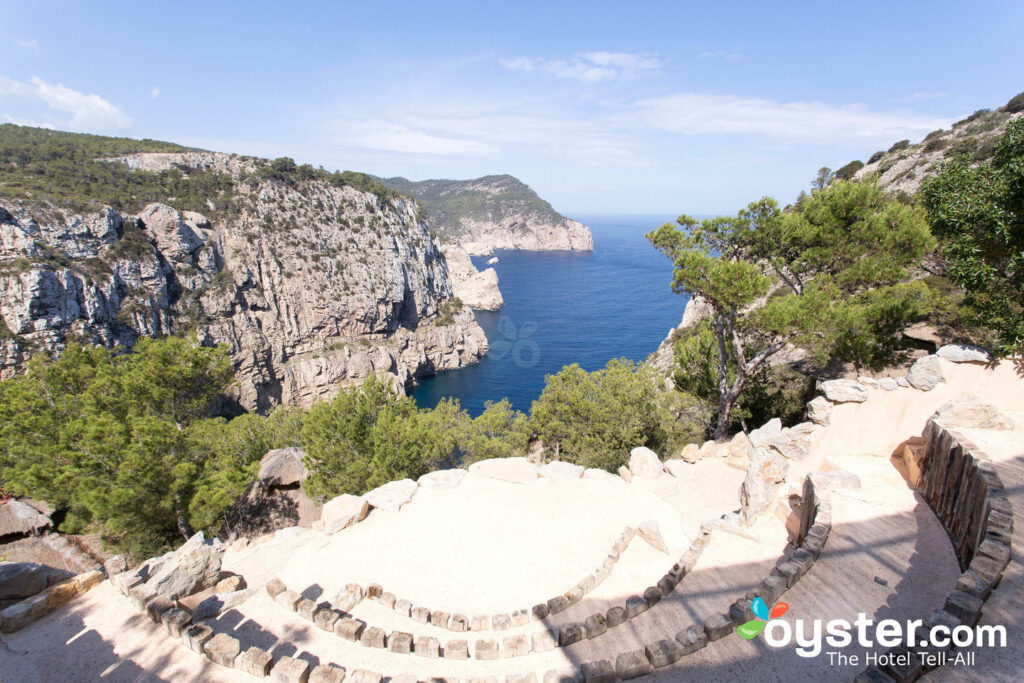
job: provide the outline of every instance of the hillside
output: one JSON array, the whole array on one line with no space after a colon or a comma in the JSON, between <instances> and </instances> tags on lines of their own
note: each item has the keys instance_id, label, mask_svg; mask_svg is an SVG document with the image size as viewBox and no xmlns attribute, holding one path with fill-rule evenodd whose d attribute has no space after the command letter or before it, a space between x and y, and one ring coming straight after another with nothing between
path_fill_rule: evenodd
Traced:
<instances>
[{"instance_id":1,"label":"hillside","mask_svg":"<svg viewBox=\"0 0 1024 683\"><path fill-rule=\"evenodd\" d=\"M493 175L470 180L427 180L416 182L399 177L378 179L385 186L413 197L425 207L430 225L442 239L458 243L474 254L489 253L492 249L557 250L591 250L593 246L592 236L585 225L561 215L527 185L510 175Z\"/></svg>"},{"instance_id":2,"label":"hillside","mask_svg":"<svg viewBox=\"0 0 1024 683\"><path fill-rule=\"evenodd\" d=\"M949 130L940 129L930 133L919 143L912 145L908 139L895 142L887 151L879 151L872 155L864 165L859 161L852 162L837 172L838 177L850 176L861 179L870 174L878 174L881 185L892 192L904 192L912 196L918 191L924 179L938 173L945 158L966 153L975 164L989 161L994 157L996 142L1005 130L1008 122L1024 115L1024 92L1012 99L1004 106L994 110L982 109L953 124Z\"/></svg>"},{"instance_id":3,"label":"hillside","mask_svg":"<svg viewBox=\"0 0 1024 683\"><path fill-rule=\"evenodd\" d=\"M128 347L141 335L194 334L204 344L228 344L238 382L236 399L246 408L266 409L280 403L306 404L379 371L391 373L403 387L418 376L476 361L486 350L486 339L469 310L447 303L453 296L447 265L416 203L358 173L329 173L283 159L273 161L193 150L168 143L80 135L3 124L0 129L0 365L4 377L18 373L32 355L57 355L69 341Z\"/></svg>"}]
</instances>

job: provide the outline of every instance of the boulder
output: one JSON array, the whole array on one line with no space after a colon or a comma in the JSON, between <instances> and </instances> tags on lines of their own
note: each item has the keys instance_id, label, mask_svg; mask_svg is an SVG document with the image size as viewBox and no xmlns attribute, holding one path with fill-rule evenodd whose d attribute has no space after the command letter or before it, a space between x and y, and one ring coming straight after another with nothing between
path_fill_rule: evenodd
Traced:
<instances>
[{"instance_id":1,"label":"boulder","mask_svg":"<svg viewBox=\"0 0 1024 683\"><path fill-rule=\"evenodd\" d=\"M178 599L213 585L217 582L220 572L222 557L226 547L223 543L206 540L200 531L174 552L146 582L146 586L159 595L171 599Z\"/></svg>"},{"instance_id":2,"label":"boulder","mask_svg":"<svg viewBox=\"0 0 1024 683\"><path fill-rule=\"evenodd\" d=\"M687 473L691 471L692 463L685 460L677 459L672 459L664 462L664 466L667 471L674 476L680 478L684 477Z\"/></svg>"},{"instance_id":3,"label":"boulder","mask_svg":"<svg viewBox=\"0 0 1024 683\"><path fill-rule=\"evenodd\" d=\"M467 473L466 469L449 469L431 472L420 477L416 482L422 487L426 488L449 489L459 485Z\"/></svg>"},{"instance_id":4,"label":"boulder","mask_svg":"<svg viewBox=\"0 0 1024 683\"><path fill-rule=\"evenodd\" d=\"M816 424L827 427L830 423L830 415L834 404L823 396L818 396L810 401L807 405L806 414L808 419Z\"/></svg>"},{"instance_id":5,"label":"boulder","mask_svg":"<svg viewBox=\"0 0 1024 683\"><path fill-rule=\"evenodd\" d=\"M325 532L331 534L348 527L363 520L368 513L370 504L366 498L348 494L344 494L330 500L324 504L321 514Z\"/></svg>"},{"instance_id":6,"label":"boulder","mask_svg":"<svg viewBox=\"0 0 1024 683\"><path fill-rule=\"evenodd\" d=\"M747 435L742 432L738 432L730 441L719 450L719 454L725 458L727 464L742 470L746 469L752 459L754 449Z\"/></svg>"},{"instance_id":7,"label":"boulder","mask_svg":"<svg viewBox=\"0 0 1024 683\"><path fill-rule=\"evenodd\" d=\"M741 506L740 517L744 524L749 525L773 503L778 486L785 480L789 465L786 459L778 453L763 448L756 450L741 488L740 497Z\"/></svg>"},{"instance_id":8,"label":"boulder","mask_svg":"<svg viewBox=\"0 0 1024 683\"><path fill-rule=\"evenodd\" d=\"M303 461L305 454L303 450L295 447L271 450L260 460L259 478L266 486L289 486L302 483L308 476L308 470Z\"/></svg>"},{"instance_id":9,"label":"boulder","mask_svg":"<svg viewBox=\"0 0 1024 683\"><path fill-rule=\"evenodd\" d=\"M52 523L50 519L28 504L12 499L0 505L0 536L37 534L51 527Z\"/></svg>"},{"instance_id":10,"label":"boulder","mask_svg":"<svg viewBox=\"0 0 1024 683\"><path fill-rule=\"evenodd\" d=\"M879 386L879 382L874 378L867 376L858 376L857 381L861 384L867 387L871 388L875 388Z\"/></svg>"},{"instance_id":11,"label":"boulder","mask_svg":"<svg viewBox=\"0 0 1024 683\"><path fill-rule=\"evenodd\" d=\"M988 351L980 347L963 344L951 344L940 347L934 354L949 361L958 363L969 362L987 364L992 360Z\"/></svg>"},{"instance_id":12,"label":"boulder","mask_svg":"<svg viewBox=\"0 0 1024 683\"><path fill-rule=\"evenodd\" d=\"M1015 428L1014 421L996 408L975 395L968 395L948 402L939 408L932 417L942 421L943 425L972 428L1000 430L1011 430Z\"/></svg>"},{"instance_id":13,"label":"boulder","mask_svg":"<svg viewBox=\"0 0 1024 683\"><path fill-rule=\"evenodd\" d=\"M587 480L599 480L618 485L622 485L626 483L621 477L601 469L595 468L587 468L583 474L582 479Z\"/></svg>"},{"instance_id":14,"label":"boulder","mask_svg":"<svg viewBox=\"0 0 1024 683\"><path fill-rule=\"evenodd\" d=\"M689 463L696 463L699 459L700 447L696 444L688 444L682 448L680 455L680 459Z\"/></svg>"},{"instance_id":15,"label":"boulder","mask_svg":"<svg viewBox=\"0 0 1024 683\"><path fill-rule=\"evenodd\" d=\"M374 508L397 512L407 503L408 503L416 492L418 487L415 481L404 479L385 484L367 493L364 497Z\"/></svg>"},{"instance_id":16,"label":"boulder","mask_svg":"<svg viewBox=\"0 0 1024 683\"><path fill-rule=\"evenodd\" d=\"M537 466L531 463L525 457L512 457L510 458L497 458L479 461L470 465L469 472L479 476L515 483L527 484L535 482L538 478Z\"/></svg>"},{"instance_id":17,"label":"boulder","mask_svg":"<svg viewBox=\"0 0 1024 683\"><path fill-rule=\"evenodd\" d=\"M668 550L657 523L655 520L646 520L637 527L637 534L657 550L667 554Z\"/></svg>"},{"instance_id":18,"label":"boulder","mask_svg":"<svg viewBox=\"0 0 1024 683\"><path fill-rule=\"evenodd\" d=\"M173 261L187 261L189 256L199 249L204 243L204 236L196 232L193 225L186 223L175 209L165 204L155 203L146 206L137 216L149 233L153 235L157 247L165 257ZM204 217L203 222L208 224Z\"/></svg>"},{"instance_id":19,"label":"boulder","mask_svg":"<svg viewBox=\"0 0 1024 683\"><path fill-rule=\"evenodd\" d=\"M193 623L216 617L222 613L246 601L256 593L256 589L251 588L230 592L218 593L207 598L198 603L194 609L192 615Z\"/></svg>"},{"instance_id":20,"label":"boulder","mask_svg":"<svg viewBox=\"0 0 1024 683\"><path fill-rule=\"evenodd\" d=\"M900 386L896 379L890 377L886 377L879 380L879 387L884 390L888 391L892 391L897 390Z\"/></svg>"},{"instance_id":21,"label":"boulder","mask_svg":"<svg viewBox=\"0 0 1024 683\"><path fill-rule=\"evenodd\" d=\"M924 391L928 391L934 388L938 383L946 381L941 370L941 364L938 356L934 355L929 355L919 358L911 367L906 378L910 385L916 388Z\"/></svg>"},{"instance_id":22,"label":"boulder","mask_svg":"<svg viewBox=\"0 0 1024 683\"><path fill-rule=\"evenodd\" d=\"M709 440L702 444L698 452L698 459L702 459L717 456L719 444L713 440Z\"/></svg>"},{"instance_id":23,"label":"boulder","mask_svg":"<svg viewBox=\"0 0 1024 683\"><path fill-rule=\"evenodd\" d=\"M856 402L862 402L867 400L869 393L867 388L855 380L843 379L825 381L821 383L820 388L827 399L835 403Z\"/></svg>"},{"instance_id":24,"label":"boulder","mask_svg":"<svg viewBox=\"0 0 1024 683\"><path fill-rule=\"evenodd\" d=\"M46 565L30 562L0 562L0 601L16 601L39 593L49 587L72 578L74 575L70 572Z\"/></svg>"},{"instance_id":25,"label":"boulder","mask_svg":"<svg viewBox=\"0 0 1024 683\"><path fill-rule=\"evenodd\" d=\"M816 427L813 423L802 423L791 428L783 429L779 434L769 441L768 446L790 460L801 460L810 454L810 441Z\"/></svg>"},{"instance_id":26,"label":"boulder","mask_svg":"<svg viewBox=\"0 0 1024 683\"><path fill-rule=\"evenodd\" d=\"M543 478L554 480L573 480L580 479L584 473L584 467L562 461L553 461L538 468L538 474Z\"/></svg>"},{"instance_id":27,"label":"boulder","mask_svg":"<svg viewBox=\"0 0 1024 683\"><path fill-rule=\"evenodd\" d=\"M781 418L773 418L759 428L751 431L748 436L752 445L756 448L762 447L782 430Z\"/></svg>"},{"instance_id":28,"label":"boulder","mask_svg":"<svg viewBox=\"0 0 1024 683\"><path fill-rule=\"evenodd\" d=\"M657 454L649 448L643 447L637 447L630 452L629 465L629 470L634 477L651 478L659 478L662 474L664 470L663 466Z\"/></svg>"},{"instance_id":29,"label":"boulder","mask_svg":"<svg viewBox=\"0 0 1024 683\"><path fill-rule=\"evenodd\" d=\"M123 555L116 555L107 559L103 564L103 568L108 577L121 573L127 570L127 558Z\"/></svg>"}]
</instances>

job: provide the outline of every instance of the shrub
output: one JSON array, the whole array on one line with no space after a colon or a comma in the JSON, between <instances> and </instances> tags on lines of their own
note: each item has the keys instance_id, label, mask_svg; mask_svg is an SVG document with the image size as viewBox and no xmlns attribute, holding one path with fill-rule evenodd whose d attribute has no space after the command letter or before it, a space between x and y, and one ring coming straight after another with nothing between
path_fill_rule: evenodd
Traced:
<instances>
[{"instance_id":1,"label":"shrub","mask_svg":"<svg viewBox=\"0 0 1024 683\"><path fill-rule=\"evenodd\" d=\"M1008 101L1003 109L1009 113L1016 113L1024 111L1024 92L1019 93Z\"/></svg>"},{"instance_id":2,"label":"shrub","mask_svg":"<svg viewBox=\"0 0 1024 683\"><path fill-rule=\"evenodd\" d=\"M905 139L895 143L889 148L888 153L892 153L907 149L910 145L909 139Z\"/></svg>"},{"instance_id":3,"label":"shrub","mask_svg":"<svg viewBox=\"0 0 1024 683\"><path fill-rule=\"evenodd\" d=\"M864 167L865 164L859 160L855 160L845 165L836 171L834 177L840 180L849 180L853 178L857 171Z\"/></svg>"}]
</instances>

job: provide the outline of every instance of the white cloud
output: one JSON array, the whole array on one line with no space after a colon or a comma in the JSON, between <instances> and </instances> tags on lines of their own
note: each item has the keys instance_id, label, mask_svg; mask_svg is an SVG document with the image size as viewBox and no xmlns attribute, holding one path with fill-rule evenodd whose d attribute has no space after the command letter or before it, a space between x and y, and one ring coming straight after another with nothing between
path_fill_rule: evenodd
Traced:
<instances>
[{"instance_id":1,"label":"white cloud","mask_svg":"<svg viewBox=\"0 0 1024 683\"><path fill-rule=\"evenodd\" d=\"M150 93L150 97L153 98L157 98L160 94L160 88L155 86L151 89Z\"/></svg>"},{"instance_id":2,"label":"white cloud","mask_svg":"<svg viewBox=\"0 0 1024 683\"><path fill-rule=\"evenodd\" d=\"M32 50L37 56L39 53L39 45L38 40L32 39L30 40L18 40L16 44L20 47Z\"/></svg>"},{"instance_id":3,"label":"white cloud","mask_svg":"<svg viewBox=\"0 0 1024 683\"><path fill-rule=\"evenodd\" d=\"M640 121L656 129L690 135L753 135L789 141L816 143L836 143L870 139L889 140L920 135L949 125L951 120L938 117L924 116L902 111L873 111L861 104L839 105L804 101L781 102L765 99L691 93L680 93L638 101L632 112Z\"/></svg>"},{"instance_id":4,"label":"white cloud","mask_svg":"<svg viewBox=\"0 0 1024 683\"><path fill-rule=\"evenodd\" d=\"M743 58L743 54L737 51L723 50L717 50L713 51L707 50L699 53L699 58L704 59L722 59L733 62L741 60Z\"/></svg>"},{"instance_id":5,"label":"white cloud","mask_svg":"<svg viewBox=\"0 0 1024 683\"><path fill-rule=\"evenodd\" d=\"M941 92L915 92L903 100L905 101L917 101L937 99L947 97L949 93Z\"/></svg>"},{"instance_id":6,"label":"white cloud","mask_svg":"<svg viewBox=\"0 0 1024 683\"><path fill-rule=\"evenodd\" d=\"M120 108L96 94L86 94L63 85L50 83L33 75L28 83L3 79L0 83L0 95L12 95L25 97L41 101L52 109L70 115L70 118L57 122L58 126L80 131L117 129L127 127L132 120L122 112Z\"/></svg>"},{"instance_id":7,"label":"white cloud","mask_svg":"<svg viewBox=\"0 0 1024 683\"><path fill-rule=\"evenodd\" d=\"M638 77L641 72L657 69L662 65L659 60L649 55L618 52L595 51L580 53L568 60L562 59L549 60L541 58L520 57L499 60L503 67L513 71L539 71L560 78L576 80L589 84L603 81L628 80Z\"/></svg>"}]
</instances>

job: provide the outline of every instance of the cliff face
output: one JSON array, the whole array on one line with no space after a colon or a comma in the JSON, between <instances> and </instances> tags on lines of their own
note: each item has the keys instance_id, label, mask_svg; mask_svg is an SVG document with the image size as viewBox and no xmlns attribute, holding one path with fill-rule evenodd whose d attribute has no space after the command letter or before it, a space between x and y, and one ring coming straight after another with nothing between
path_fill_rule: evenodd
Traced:
<instances>
[{"instance_id":1,"label":"cliff face","mask_svg":"<svg viewBox=\"0 0 1024 683\"><path fill-rule=\"evenodd\" d=\"M279 403L308 404L379 371L391 373L402 388L418 376L474 362L487 351L487 340L468 309L452 310L448 267L414 202L316 178L299 180L259 173L264 162L220 153L138 153L108 161L148 173L210 171L230 177L231 209L214 211L216 219L159 203L148 204L136 214L113 210L75 211L41 201L0 198L0 342L0 370L5 377L19 371L30 355L58 353L71 338L109 346L131 344L138 336L194 332L203 344L227 343L234 362L241 405L263 410Z\"/></svg>"},{"instance_id":2,"label":"cliff face","mask_svg":"<svg viewBox=\"0 0 1024 683\"><path fill-rule=\"evenodd\" d=\"M489 254L493 249L554 250L593 250L593 239L588 226L559 214L530 188L513 176L499 175L464 181L442 180L410 181L404 178L379 179L387 186L416 198L427 210L431 226L443 240L457 243L473 255Z\"/></svg>"},{"instance_id":3,"label":"cliff face","mask_svg":"<svg viewBox=\"0 0 1024 683\"><path fill-rule=\"evenodd\" d=\"M503 297L498 286L499 282L497 272L493 267L478 271L473 264L469 253L457 244L449 243L441 247L447 262L455 296L471 308L494 311L499 309L504 305Z\"/></svg>"}]
</instances>

